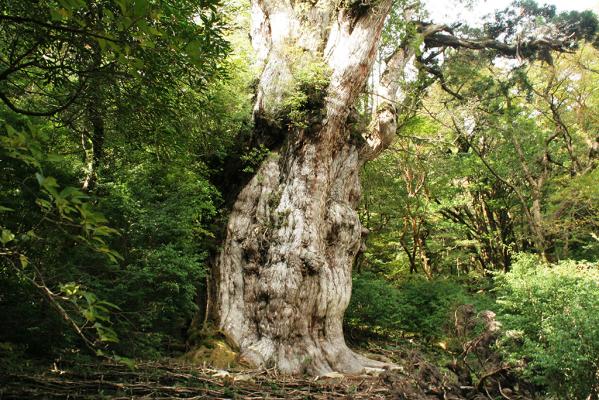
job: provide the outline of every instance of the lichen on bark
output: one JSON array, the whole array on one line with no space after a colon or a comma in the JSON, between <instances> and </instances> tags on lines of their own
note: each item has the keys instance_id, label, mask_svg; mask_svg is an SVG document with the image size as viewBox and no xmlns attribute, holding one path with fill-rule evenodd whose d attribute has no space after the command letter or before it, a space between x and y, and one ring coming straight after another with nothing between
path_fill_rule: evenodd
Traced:
<instances>
[{"instance_id":1,"label":"lichen on bark","mask_svg":"<svg viewBox=\"0 0 599 400\"><path fill-rule=\"evenodd\" d=\"M308 373L317 375L329 372L360 373L367 366L382 366L380 362L370 360L350 350L344 340L341 321L351 295L351 268L362 241L362 229L356 210L360 197L359 169L370 153L363 149L370 142L350 140L350 110L362 88L372 65L381 31L392 0L380 0L359 17L330 0L321 0L311 4L281 0L256 0L252 3L253 17L252 39L261 71L254 110L257 129L268 130L283 136L280 147L271 150L276 156L265 159L250 182L242 189L232 209L223 246L216 264L218 319L219 326L240 350L242 360L256 366L275 367L286 373ZM392 117L383 127L393 129ZM380 124L377 135L388 134ZM281 107L286 110L281 121Z\"/></svg>"}]
</instances>

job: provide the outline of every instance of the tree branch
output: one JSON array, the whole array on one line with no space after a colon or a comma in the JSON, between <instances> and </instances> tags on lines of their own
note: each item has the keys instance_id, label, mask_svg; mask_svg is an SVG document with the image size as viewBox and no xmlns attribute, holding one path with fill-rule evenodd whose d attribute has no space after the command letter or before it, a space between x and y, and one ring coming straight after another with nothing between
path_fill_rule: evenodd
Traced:
<instances>
[{"instance_id":1,"label":"tree branch","mask_svg":"<svg viewBox=\"0 0 599 400\"><path fill-rule=\"evenodd\" d=\"M75 93L62 105L53 109L45 111L33 111L22 109L16 106L4 93L0 92L0 99L8 108L17 113L30 116L51 116L64 110L68 108L79 96L82 91L86 83L82 82Z\"/></svg>"},{"instance_id":2,"label":"tree branch","mask_svg":"<svg viewBox=\"0 0 599 400\"><path fill-rule=\"evenodd\" d=\"M458 48L465 48L475 50L481 50L492 49L497 51L504 56L513 57L518 57L523 54L527 54L534 53L541 50L550 50L573 53L568 47L566 42L558 40L546 38L540 38L518 43L512 45L492 39L481 39L477 40L465 38L460 38L452 34L440 33L434 33L424 37L424 42L427 48L447 47Z\"/></svg>"},{"instance_id":3,"label":"tree branch","mask_svg":"<svg viewBox=\"0 0 599 400\"><path fill-rule=\"evenodd\" d=\"M33 267L34 273L41 283L38 283L36 279L29 276L20 269L11 259L7 259L17 275L25 279L35 287L38 289L45 299L55 310L60 316L73 330L81 339L84 343L87 349L93 354L97 354L95 345L85 334L76 322L71 317L58 301L59 296L50 290L44 281L43 277L38 269L33 264L29 264Z\"/></svg>"},{"instance_id":4,"label":"tree branch","mask_svg":"<svg viewBox=\"0 0 599 400\"><path fill-rule=\"evenodd\" d=\"M35 20L35 19L17 16L4 15L0 15L0 21L7 21L15 23L25 23L32 24L44 27L50 29L59 31L72 33L89 36L96 38L102 39L117 43L119 42L119 40L103 35L95 33L85 30L71 27L63 25L51 24L46 22Z\"/></svg>"}]
</instances>

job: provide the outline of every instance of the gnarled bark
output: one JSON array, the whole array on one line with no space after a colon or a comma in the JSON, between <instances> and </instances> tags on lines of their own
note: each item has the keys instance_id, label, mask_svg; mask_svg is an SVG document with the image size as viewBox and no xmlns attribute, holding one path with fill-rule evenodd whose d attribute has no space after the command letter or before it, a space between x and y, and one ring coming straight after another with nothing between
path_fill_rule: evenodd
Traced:
<instances>
[{"instance_id":1,"label":"gnarled bark","mask_svg":"<svg viewBox=\"0 0 599 400\"><path fill-rule=\"evenodd\" d=\"M380 365L352 352L344 343L341 320L350 298L352 264L361 244L361 226L355 210L360 197L359 170L364 162L377 156L391 144L397 128L399 88L398 79L415 53L407 44L385 60L383 73L374 91L377 101L369 128L358 137L349 130L348 114L372 67L383 24L391 6L392 0L357 2L330 0L298 1L286 0L252 0L252 40L260 72L254 108L255 129L258 136L267 136L277 147L238 196L231 213L226 236L216 267L218 321L221 329L240 349L242 358L255 365L275 366L283 372L320 374L332 371L359 373L368 365ZM508 46L493 40L478 41L457 38L447 26L422 25L419 30L427 47L462 47L474 49L492 48L507 56L518 56L518 45ZM307 101L298 101L297 90L310 91L310 82L300 81L298 71L311 63L327 65L329 82L325 89L316 85L312 89L325 92L322 97L304 94ZM540 38L525 45L531 52L542 48L563 50L559 44ZM442 82L442 87L449 91L440 72L424 65L430 57L419 62ZM303 117L303 121L294 121L294 113Z\"/></svg>"},{"instance_id":2,"label":"gnarled bark","mask_svg":"<svg viewBox=\"0 0 599 400\"><path fill-rule=\"evenodd\" d=\"M382 0L359 12L334 1L294 2L279 0L255 0L252 5L252 39L261 72L253 115L261 132L284 136L281 147L273 151L239 195L232 210L223 247L217 262L217 303L220 328L239 347L242 359L256 366L274 366L283 372L321 374L333 371L361 373L365 366L382 366L351 351L345 344L342 329L342 318L350 298L352 264L361 245L362 226L355 210L360 198L359 169L365 160L375 156L390 143L389 137L395 133L395 108L391 105L381 108L371 126L371 132L362 140L353 138L347 126L349 112L370 71L383 24L391 4L391 0ZM324 61L330 70L330 80L323 102L305 125L289 124L280 127L281 106L295 85L294 68L305 59Z\"/></svg>"}]
</instances>

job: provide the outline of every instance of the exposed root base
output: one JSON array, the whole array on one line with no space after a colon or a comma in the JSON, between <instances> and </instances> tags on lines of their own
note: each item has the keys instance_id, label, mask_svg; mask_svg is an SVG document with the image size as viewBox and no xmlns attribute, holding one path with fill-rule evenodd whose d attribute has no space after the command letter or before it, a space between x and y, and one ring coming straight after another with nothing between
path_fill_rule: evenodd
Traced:
<instances>
[{"instance_id":1,"label":"exposed root base","mask_svg":"<svg viewBox=\"0 0 599 400\"><path fill-rule=\"evenodd\" d=\"M308 348L301 346L296 346L294 352L290 353L282 350L279 354L262 354L258 352L257 347L252 346L241 353L241 358L242 363L257 367L275 367L280 373L288 375L301 375L306 374L314 376L325 376L332 373L339 373L345 375L362 375L366 373L367 369L394 369L396 365L371 359L353 351L344 345L342 348L337 348L323 347L322 349ZM263 360L271 360L271 365Z\"/></svg>"}]
</instances>

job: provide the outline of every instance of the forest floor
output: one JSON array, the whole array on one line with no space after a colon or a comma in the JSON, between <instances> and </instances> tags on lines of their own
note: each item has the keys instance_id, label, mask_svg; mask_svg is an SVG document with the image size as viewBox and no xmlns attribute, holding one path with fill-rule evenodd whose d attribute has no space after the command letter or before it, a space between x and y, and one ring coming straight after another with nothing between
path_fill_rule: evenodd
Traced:
<instances>
[{"instance_id":1,"label":"forest floor","mask_svg":"<svg viewBox=\"0 0 599 400\"><path fill-rule=\"evenodd\" d=\"M371 347L368 354L391 360L399 365L397 369L380 371L375 369L362 376L345 376L333 373L322 377L292 377L279 375L273 370L256 371L240 369L221 370L189 365L175 359L149 362L145 361L136 362L134 367L114 362L89 362L60 360L19 370L0 372L0 400L9 399L171 399L175 398L196 399L404 399L435 399L452 400L469 399L480 400L502 398L513 400L530 398L507 388L502 389L499 377L504 371L496 371L483 379L476 385L462 385L455 373L430 363L418 350L399 347L390 350L377 347L376 355Z\"/></svg>"},{"instance_id":2,"label":"forest floor","mask_svg":"<svg viewBox=\"0 0 599 400\"><path fill-rule=\"evenodd\" d=\"M93 399L100 398L123 399L169 399L176 398L199 399L381 399L393 397L392 388L388 385L382 383L380 378L371 376L328 378L294 378L279 376L272 371L251 372L243 371L233 372L166 363L139 363L134 370L122 365L107 363L91 365L56 366L47 371L33 374L10 374L1 378L4 382L0 391L0 399Z\"/></svg>"}]
</instances>

